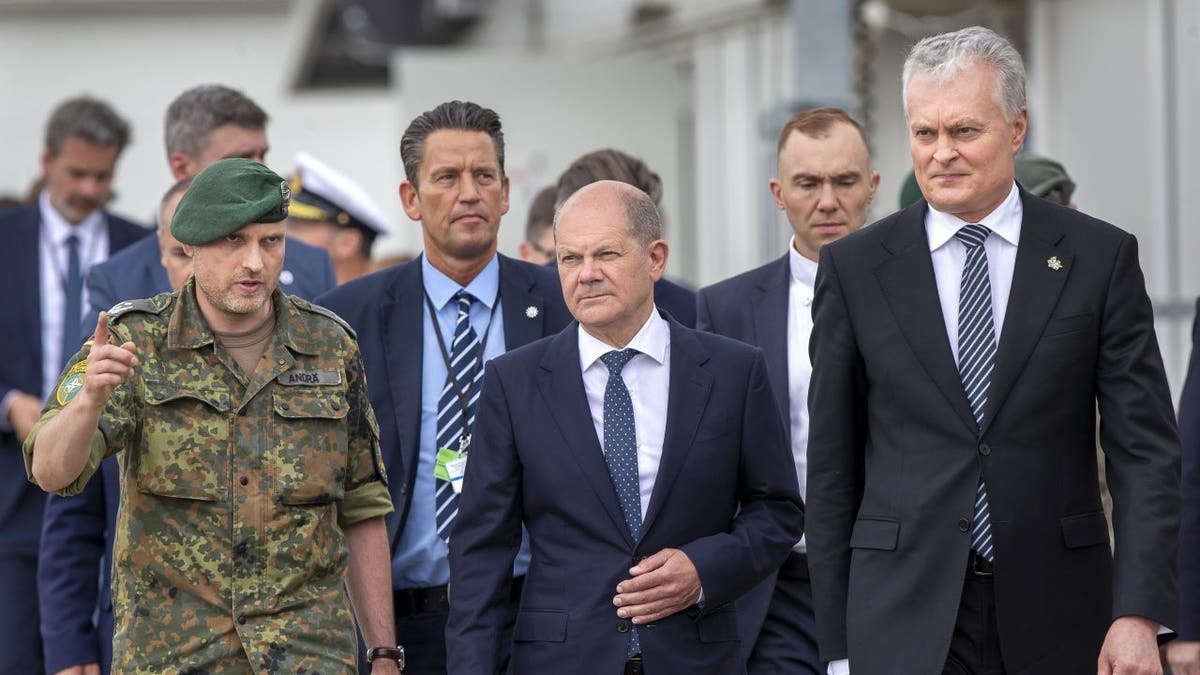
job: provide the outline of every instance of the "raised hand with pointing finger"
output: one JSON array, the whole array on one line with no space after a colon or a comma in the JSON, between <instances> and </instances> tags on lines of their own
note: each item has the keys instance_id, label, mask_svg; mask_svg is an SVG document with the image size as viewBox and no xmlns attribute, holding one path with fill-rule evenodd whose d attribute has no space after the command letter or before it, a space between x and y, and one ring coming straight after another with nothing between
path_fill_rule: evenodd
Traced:
<instances>
[{"instance_id":1,"label":"raised hand with pointing finger","mask_svg":"<svg viewBox=\"0 0 1200 675\"><path fill-rule=\"evenodd\" d=\"M76 405L87 405L99 411L107 401L114 387L126 381L131 377L138 362L133 342L127 341L117 346L109 343L108 312L100 312L83 373L82 383L75 385L81 399ZM66 378L60 388L71 386L72 379ZM75 393L69 393L67 400L75 397Z\"/></svg>"}]
</instances>

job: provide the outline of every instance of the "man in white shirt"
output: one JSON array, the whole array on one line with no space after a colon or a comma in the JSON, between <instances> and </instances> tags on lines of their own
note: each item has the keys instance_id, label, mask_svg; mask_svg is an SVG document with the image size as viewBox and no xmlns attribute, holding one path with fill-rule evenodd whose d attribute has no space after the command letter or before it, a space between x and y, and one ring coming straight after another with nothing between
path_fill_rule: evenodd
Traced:
<instances>
[{"instance_id":1,"label":"man in white shirt","mask_svg":"<svg viewBox=\"0 0 1200 675\"><path fill-rule=\"evenodd\" d=\"M776 568L802 533L803 513L783 425L771 395L762 353L744 344L684 327L654 308L653 284L661 276L668 254L656 207L646 194L625 183L601 181L580 189L561 206L555 225L558 270L568 308L577 321L560 333L494 359L487 365L456 528L450 541L451 597L447 636L450 672L494 672L506 598L524 525L533 551L514 632L510 672L637 673L740 672L744 663L738 647L737 611L730 603Z\"/></svg>"},{"instance_id":2,"label":"man in white shirt","mask_svg":"<svg viewBox=\"0 0 1200 675\"><path fill-rule=\"evenodd\" d=\"M5 233L5 245L0 248L0 292L7 316L0 324L0 347L6 356L0 364L0 580L0 672L43 672L36 577L37 554L46 495L20 475L20 445L40 416L42 404L58 380L62 367L83 343L82 327L88 304L83 282L88 270L118 250L149 234L149 230L102 210L110 199L116 162L129 139L129 124L104 102L87 96L66 100L54 109L47 124L41 165L46 184L36 203L0 212L0 230Z\"/></svg>"},{"instance_id":3,"label":"man in white shirt","mask_svg":"<svg viewBox=\"0 0 1200 675\"><path fill-rule=\"evenodd\" d=\"M808 460L809 554L821 654L835 671L858 675L1160 673L1156 631L1176 624L1176 538L1179 520L1179 449L1174 416L1134 237L1111 225L1022 191L1014 182L1014 160L1026 134L1025 75L1021 57L1007 40L986 28L974 27L924 39L911 50L903 71L904 98L914 170L925 199L822 249L814 299ZM1114 507L1115 547L1101 506L1095 454L1097 415Z\"/></svg>"},{"instance_id":4,"label":"man in white shirt","mask_svg":"<svg viewBox=\"0 0 1200 675\"><path fill-rule=\"evenodd\" d=\"M782 128L778 143L777 175L768 184L778 208L785 213L794 234L787 253L772 262L701 290L698 295L698 327L760 347L764 353L776 402L789 428L789 440L802 498L805 494L808 435L808 387L811 370L808 347L812 325L811 308L819 248L863 226L879 183L879 174L872 170L865 134L860 124L839 108L814 108L795 114ZM780 569L739 601L742 646L750 675L784 673L805 675L825 672L819 656L807 559L807 542L801 537Z\"/></svg>"}]
</instances>

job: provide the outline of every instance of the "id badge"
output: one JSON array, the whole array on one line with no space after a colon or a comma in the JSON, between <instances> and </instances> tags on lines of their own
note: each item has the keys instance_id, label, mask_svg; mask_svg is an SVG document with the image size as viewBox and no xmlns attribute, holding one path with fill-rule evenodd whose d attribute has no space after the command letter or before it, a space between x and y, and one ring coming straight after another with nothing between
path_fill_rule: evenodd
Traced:
<instances>
[{"instance_id":1,"label":"id badge","mask_svg":"<svg viewBox=\"0 0 1200 675\"><path fill-rule=\"evenodd\" d=\"M446 463L446 468L450 483L455 494L461 494L467 460L467 456L462 456Z\"/></svg>"}]
</instances>

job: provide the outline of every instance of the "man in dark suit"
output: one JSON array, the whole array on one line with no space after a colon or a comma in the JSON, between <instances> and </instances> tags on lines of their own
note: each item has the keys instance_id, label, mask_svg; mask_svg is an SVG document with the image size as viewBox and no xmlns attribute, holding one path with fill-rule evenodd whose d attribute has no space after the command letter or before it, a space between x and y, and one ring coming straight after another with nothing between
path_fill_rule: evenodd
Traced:
<instances>
[{"instance_id":1,"label":"man in dark suit","mask_svg":"<svg viewBox=\"0 0 1200 675\"><path fill-rule=\"evenodd\" d=\"M620 150L607 148L587 153L574 161L560 176L557 184L556 203L561 204L580 188L597 181L614 180L632 185L650 196L656 207L660 206L663 190L661 178L645 162ZM673 319L690 328L696 327L696 293L689 288L663 277L654 283L654 299L656 306L667 311Z\"/></svg>"},{"instance_id":2,"label":"man in dark suit","mask_svg":"<svg viewBox=\"0 0 1200 675\"><path fill-rule=\"evenodd\" d=\"M744 673L738 645L738 615L731 602L775 569L802 532L803 512L781 422L772 397L761 352L747 345L684 327L654 307L653 287L668 259L657 210L648 195L622 182L602 181L581 189L561 206L555 226L559 274L567 304L578 322L557 334L488 363L458 519L451 542L451 616L447 630L451 672L495 673L505 615L501 600L509 594L522 526L528 529L533 553L513 636L511 673Z\"/></svg>"},{"instance_id":3,"label":"man in dark suit","mask_svg":"<svg viewBox=\"0 0 1200 675\"><path fill-rule=\"evenodd\" d=\"M40 415L42 402L56 382L65 360L82 344L81 325L86 307L83 280L87 270L148 233L147 229L104 211L117 161L129 138L129 124L105 103L85 96L63 102L54 110L47 125L42 164L46 185L36 204L0 212L0 231L6 232L6 245L0 248L0 287L6 290L9 316L0 328L0 344L6 356L0 367L0 580L0 673L37 673L43 669L36 576L45 494L20 477L20 445Z\"/></svg>"},{"instance_id":4,"label":"man in dark suit","mask_svg":"<svg viewBox=\"0 0 1200 675\"><path fill-rule=\"evenodd\" d=\"M1200 349L1200 301L1197 301L1197 310L1193 325L1193 347L1180 403L1178 417L1181 448L1181 484L1182 504L1179 543L1179 607L1178 638L1167 645L1167 659L1174 675L1200 675Z\"/></svg>"},{"instance_id":5,"label":"man in dark suit","mask_svg":"<svg viewBox=\"0 0 1200 675\"><path fill-rule=\"evenodd\" d=\"M504 139L498 114L471 102L452 101L420 114L408 127L400 145L406 175L399 192L406 215L421 223L425 251L416 260L363 277L318 298L318 302L339 314L356 330L366 369L370 399L380 424L381 443L396 512L388 518L397 631L408 652L407 674L446 673L445 627L450 573L446 541L455 518L462 458L469 450L472 436L465 431L474 412L483 361L560 330L570 320L552 271L497 254L497 233L502 215L508 211L508 180L504 172ZM515 615L515 596L497 605L500 612ZM516 565L516 573L524 576L528 554Z\"/></svg>"},{"instance_id":6,"label":"man in dark suit","mask_svg":"<svg viewBox=\"0 0 1200 675\"><path fill-rule=\"evenodd\" d=\"M833 670L857 675L953 673L1160 673L1156 631L1177 626L1175 553L1179 514L1179 450L1171 404L1134 237L1106 223L1028 194L1014 183L1014 157L1024 141L1027 124L1022 59L1005 38L977 27L924 39L911 50L904 68L904 97L914 169L926 200L822 248L817 278L811 350L808 544L821 652ZM1115 512L1115 560L1101 504L1094 451L1097 408Z\"/></svg>"},{"instance_id":7,"label":"man in dark suit","mask_svg":"<svg viewBox=\"0 0 1200 675\"><path fill-rule=\"evenodd\" d=\"M768 184L778 208L784 211L794 233L787 253L775 261L701 290L698 294L698 327L763 348L775 400L789 429L789 440L802 498L805 493L808 434L807 390L811 368L808 352L814 282L819 248L863 226L880 178L871 168L866 138L861 125L840 108L815 108L795 114L782 128L777 147L777 174ZM807 541L800 539L780 570L739 600L743 648L750 674L825 674L825 666L819 659L811 588L807 560Z\"/></svg>"},{"instance_id":8,"label":"man in dark suit","mask_svg":"<svg viewBox=\"0 0 1200 675\"><path fill-rule=\"evenodd\" d=\"M190 260L170 232L170 216L195 174L218 159L241 156L263 162L267 149L266 112L242 93L219 85L203 85L185 91L170 104L165 120L168 166L176 182L168 191L160 207L158 235L142 239L91 270L86 277L90 309L82 325L94 326L97 315L118 303L179 289L191 272ZM101 673L107 673L111 659L113 617L110 586L112 535L119 498L118 463L111 457L100 465L101 480L91 480L80 494L72 497L48 496L41 545L38 593L41 601L47 670L54 672L72 666L97 664ZM285 292L310 300L334 286L333 270L327 253L315 247L289 240L278 285Z\"/></svg>"}]
</instances>

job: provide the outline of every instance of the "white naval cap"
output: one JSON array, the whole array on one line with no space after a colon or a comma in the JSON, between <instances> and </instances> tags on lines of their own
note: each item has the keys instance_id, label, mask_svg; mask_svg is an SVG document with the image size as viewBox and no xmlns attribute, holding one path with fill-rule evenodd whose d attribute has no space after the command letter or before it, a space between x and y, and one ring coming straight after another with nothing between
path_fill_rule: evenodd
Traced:
<instances>
[{"instance_id":1,"label":"white naval cap","mask_svg":"<svg viewBox=\"0 0 1200 675\"><path fill-rule=\"evenodd\" d=\"M391 234L392 227L375 202L358 183L302 150L294 156L295 172L291 181L292 198L288 217L304 220L331 222L342 226L357 225L381 235Z\"/></svg>"}]
</instances>

